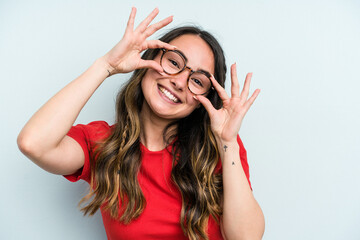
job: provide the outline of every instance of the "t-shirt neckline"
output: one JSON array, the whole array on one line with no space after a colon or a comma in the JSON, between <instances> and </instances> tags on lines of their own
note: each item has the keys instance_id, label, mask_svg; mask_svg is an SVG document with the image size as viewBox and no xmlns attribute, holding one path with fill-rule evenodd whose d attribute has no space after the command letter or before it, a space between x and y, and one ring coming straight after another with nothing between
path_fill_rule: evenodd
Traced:
<instances>
[{"instance_id":1,"label":"t-shirt neckline","mask_svg":"<svg viewBox=\"0 0 360 240\"><path fill-rule=\"evenodd\" d=\"M140 140L140 149L143 151L141 152L152 154L161 154L165 151L171 152L173 145L177 138L176 138L165 147L161 150L157 150L155 151L149 150Z\"/></svg>"}]
</instances>

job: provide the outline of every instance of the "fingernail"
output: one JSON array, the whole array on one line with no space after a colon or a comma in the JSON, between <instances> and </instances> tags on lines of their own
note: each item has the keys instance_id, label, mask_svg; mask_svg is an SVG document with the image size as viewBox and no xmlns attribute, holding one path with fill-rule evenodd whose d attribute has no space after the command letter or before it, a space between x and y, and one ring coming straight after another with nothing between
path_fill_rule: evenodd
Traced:
<instances>
[{"instance_id":1,"label":"fingernail","mask_svg":"<svg viewBox=\"0 0 360 240\"><path fill-rule=\"evenodd\" d=\"M165 76L165 73L163 72L159 72L160 75Z\"/></svg>"},{"instance_id":2,"label":"fingernail","mask_svg":"<svg viewBox=\"0 0 360 240\"><path fill-rule=\"evenodd\" d=\"M198 99L194 94L193 98L196 100L198 100Z\"/></svg>"},{"instance_id":3,"label":"fingernail","mask_svg":"<svg viewBox=\"0 0 360 240\"><path fill-rule=\"evenodd\" d=\"M176 49L177 49L177 47L172 45L173 48Z\"/></svg>"}]
</instances>

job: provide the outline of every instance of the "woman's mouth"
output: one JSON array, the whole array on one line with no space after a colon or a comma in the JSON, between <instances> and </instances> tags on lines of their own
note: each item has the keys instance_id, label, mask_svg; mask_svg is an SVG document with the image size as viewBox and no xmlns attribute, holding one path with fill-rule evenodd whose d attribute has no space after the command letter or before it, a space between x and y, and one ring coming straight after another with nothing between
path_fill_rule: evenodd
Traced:
<instances>
[{"instance_id":1,"label":"woman's mouth","mask_svg":"<svg viewBox=\"0 0 360 240\"><path fill-rule=\"evenodd\" d=\"M175 103L180 103L181 101L170 92L166 89L163 87L159 85L158 84L158 89L159 89L162 94L163 92L163 96L167 97L168 99Z\"/></svg>"}]
</instances>

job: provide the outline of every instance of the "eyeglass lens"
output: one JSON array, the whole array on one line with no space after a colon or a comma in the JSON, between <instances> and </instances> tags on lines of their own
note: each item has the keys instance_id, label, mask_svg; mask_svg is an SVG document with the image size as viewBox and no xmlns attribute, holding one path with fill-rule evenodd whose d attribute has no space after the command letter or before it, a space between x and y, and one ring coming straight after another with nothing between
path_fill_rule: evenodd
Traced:
<instances>
[{"instance_id":1,"label":"eyeglass lens","mask_svg":"<svg viewBox=\"0 0 360 240\"><path fill-rule=\"evenodd\" d=\"M168 51L164 53L164 54L161 61L161 65L166 73L171 74L176 74L182 71L185 67L185 61L183 57L178 53L174 51ZM210 89L211 85L210 79L203 73L201 72L194 72L189 76L188 85L189 90L195 94L204 94Z\"/></svg>"}]
</instances>

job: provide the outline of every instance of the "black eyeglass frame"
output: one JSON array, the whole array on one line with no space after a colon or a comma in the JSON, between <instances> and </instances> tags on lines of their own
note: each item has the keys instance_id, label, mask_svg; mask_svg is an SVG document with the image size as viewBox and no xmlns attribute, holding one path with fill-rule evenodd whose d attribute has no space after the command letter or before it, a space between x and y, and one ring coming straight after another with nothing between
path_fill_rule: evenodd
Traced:
<instances>
[{"instance_id":1,"label":"black eyeglass frame","mask_svg":"<svg viewBox=\"0 0 360 240\"><path fill-rule=\"evenodd\" d=\"M212 90L214 89L212 82L210 78L211 76L208 72L200 70L196 71L195 71L191 68L187 66L187 60L184 56L183 53L177 50L170 50L162 48L162 50L161 48L162 54L160 60L160 64L166 74L171 75L171 76L179 74L185 70L186 69L190 71L190 73L187 80L187 87L191 93L195 94L196 95L204 95L208 93ZM184 61L184 66L179 72L175 73L168 73L164 68L162 65L162 61L163 57L166 52L174 52L178 54ZM201 73L205 75L209 80L211 85L210 86L209 90L204 93L200 94L197 94L191 91L189 87L189 84L190 76L195 73Z\"/></svg>"}]
</instances>

